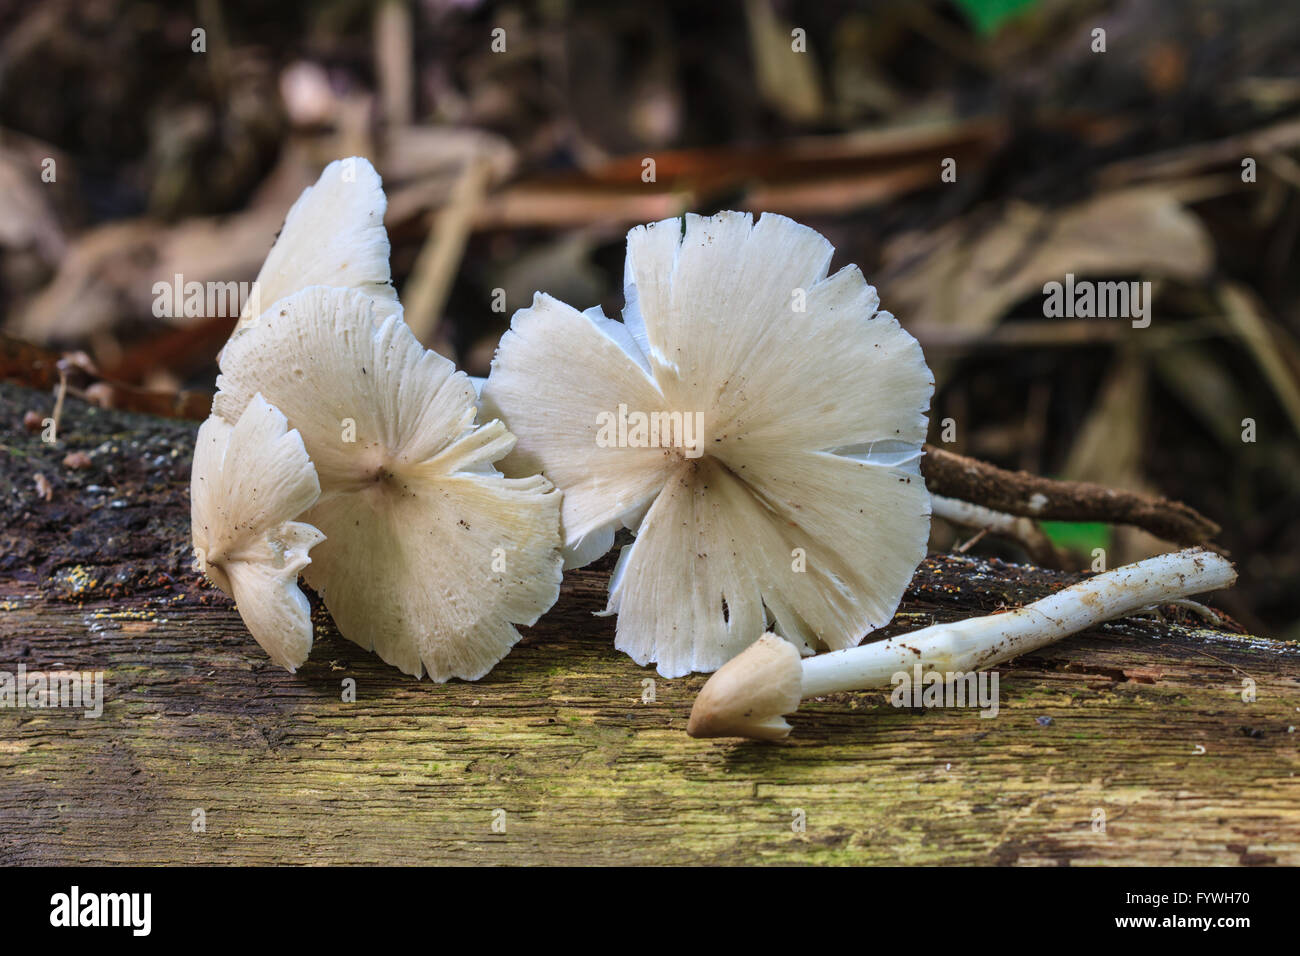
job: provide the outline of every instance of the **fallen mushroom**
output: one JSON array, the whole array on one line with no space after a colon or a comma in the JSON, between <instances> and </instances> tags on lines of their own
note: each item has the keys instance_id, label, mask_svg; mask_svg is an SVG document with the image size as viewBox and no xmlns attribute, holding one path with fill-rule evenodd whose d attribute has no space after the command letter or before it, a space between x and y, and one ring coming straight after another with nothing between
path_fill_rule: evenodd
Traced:
<instances>
[{"instance_id":1,"label":"fallen mushroom","mask_svg":"<svg viewBox=\"0 0 1300 956\"><path fill-rule=\"evenodd\" d=\"M515 624L531 624L556 601L560 584L559 495L544 477L506 478L491 467L515 442L500 420L476 428L475 388L449 360L422 347L397 313L376 321L372 298L356 290L312 287L286 298L232 336L221 357L214 413L227 421L239 420L259 392L276 405L298 431L320 478L321 498L302 518L325 533L303 578L319 593L342 634L407 673L444 682L453 676L472 681L486 674L520 638Z\"/></svg>"},{"instance_id":2,"label":"fallen mushroom","mask_svg":"<svg viewBox=\"0 0 1300 956\"><path fill-rule=\"evenodd\" d=\"M889 620L926 548L930 507L918 467L933 381L916 341L885 311L855 265L827 276L833 248L818 232L780 216L727 212L638 226L628 234L623 322L610 321L597 309L584 313L542 294L515 316L497 351L481 402L519 437L515 450L501 465L508 474L545 473L564 493L562 520L569 567L584 565L609 550L619 526L636 530L611 579L607 613L618 613L615 645L641 664L655 662L666 677L716 669L746 647L769 625L804 650L849 647Z\"/></svg>"},{"instance_id":3,"label":"fallen mushroom","mask_svg":"<svg viewBox=\"0 0 1300 956\"><path fill-rule=\"evenodd\" d=\"M1189 549L1148 559L1096 575L1013 611L937 625L861 646L801 660L797 649L770 633L718 670L702 688L691 711L687 732L694 737L736 736L770 740L786 737L792 728L782 717L797 710L800 700L837 692L888 687L894 675L920 667L922 672L969 673L1000 663L1104 622L1155 605L1230 586L1237 579L1232 564L1218 554L1200 549Z\"/></svg>"},{"instance_id":4,"label":"fallen mushroom","mask_svg":"<svg viewBox=\"0 0 1300 956\"><path fill-rule=\"evenodd\" d=\"M285 416L258 393L251 397L233 425L217 416L209 417L198 431L191 481L192 535L196 555L206 576L231 597L250 632L276 663L293 672L306 660L313 641L309 603L297 585L298 573L311 562L307 552L324 538L318 529L295 519L317 501L321 488L298 431L289 431Z\"/></svg>"},{"instance_id":5,"label":"fallen mushroom","mask_svg":"<svg viewBox=\"0 0 1300 956\"><path fill-rule=\"evenodd\" d=\"M401 311L391 280L389 240L383 223L387 202L379 175L369 161L359 156L333 161L322 172L315 185L305 189L286 215L285 221L254 283L255 294L245 306L236 329L249 325L280 300L312 285L360 290L374 300L374 313L378 321Z\"/></svg>"}]
</instances>

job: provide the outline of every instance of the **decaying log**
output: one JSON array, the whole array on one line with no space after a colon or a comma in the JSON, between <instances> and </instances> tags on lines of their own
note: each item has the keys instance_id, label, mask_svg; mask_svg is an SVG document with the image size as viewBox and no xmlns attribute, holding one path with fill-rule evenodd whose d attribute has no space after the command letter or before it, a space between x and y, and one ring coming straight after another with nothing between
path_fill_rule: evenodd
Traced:
<instances>
[{"instance_id":1,"label":"decaying log","mask_svg":"<svg viewBox=\"0 0 1300 956\"><path fill-rule=\"evenodd\" d=\"M568 574L559 604L486 679L473 684L416 682L341 638L317 607L317 646L297 676L270 665L223 594L204 585L189 556L187 485L194 424L98 410L69 398L56 447L22 428L25 412L50 413L50 394L0 385L0 671L103 670L106 704L97 720L72 710L0 708L0 863L144 862L155 863L623 863L1300 863L1300 649L1165 609L1165 620L1132 618L1074 638L1001 668L999 717L983 720L976 709L894 709L886 692L838 694L801 708L787 744L689 740L684 724L704 676L663 681L613 649L613 620L598 617L611 562ZM1073 579L1071 575L961 556L933 556L920 567L890 632L1025 603ZM84 468L63 465L73 450L90 455ZM346 681L355 681L356 702L344 701Z\"/></svg>"}]
</instances>

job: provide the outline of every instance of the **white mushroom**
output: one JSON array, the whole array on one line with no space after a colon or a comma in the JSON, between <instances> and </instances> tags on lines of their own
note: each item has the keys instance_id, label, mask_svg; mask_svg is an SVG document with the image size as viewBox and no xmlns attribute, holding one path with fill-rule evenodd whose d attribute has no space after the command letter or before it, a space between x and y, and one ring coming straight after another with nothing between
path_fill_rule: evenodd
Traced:
<instances>
[{"instance_id":1,"label":"white mushroom","mask_svg":"<svg viewBox=\"0 0 1300 956\"><path fill-rule=\"evenodd\" d=\"M491 467L515 442L499 420L475 427L475 393L469 379L447 359L423 348L397 313L376 321L371 298L355 290L312 287L283 300L232 336L222 355L214 413L229 421L238 418L259 391L276 404L300 433L321 480L321 500L302 517L326 534L304 578L321 596L343 634L405 672L444 681L454 676L471 681L484 675L520 639L514 624L531 624L556 601L560 584L559 495L541 475L508 480Z\"/></svg>"},{"instance_id":2,"label":"white mushroom","mask_svg":"<svg viewBox=\"0 0 1300 956\"><path fill-rule=\"evenodd\" d=\"M299 572L311 562L307 552L324 538L313 526L294 520L317 501L321 488L298 431L289 431L284 415L257 393L249 400L232 425L217 416L209 417L198 431L191 482L192 534L196 554L206 575L233 599L249 631L275 662L292 672L307 659L312 643L309 603L296 584Z\"/></svg>"},{"instance_id":3,"label":"white mushroom","mask_svg":"<svg viewBox=\"0 0 1300 956\"><path fill-rule=\"evenodd\" d=\"M796 710L800 700L842 691L888 687L899 672L970 673L993 666L1109 620L1158 604L1178 601L1192 594L1228 587L1237 579L1232 564L1218 554L1195 548L1158 556L1096 575L1013 611L937 625L861 646L801 660L795 649L775 635L768 634L716 672L701 689L691 713L687 732L694 737L736 736L770 740L787 736L791 727L782 717Z\"/></svg>"},{"instance_id":4,"label":"white mushroom","mask_svg":"<svg viewBox=\"0 0 1300 956\"><path fill-rule=\"evenodd\" d=\"M254 284L256 295L247 303L237 329L256 321L260 313L286 297L312 285L356 289L372 297L377 320L401 311L391 280L390 245L383 223L387 202L379 175L366 158L353 157L334 161L325 168L314 186L306 188L291 208Z\"/></svg>"},{"instance_id":5,"label":"white mushroom","mask_svg":"<svg viewBox=\"0 0 1300 956\"><path fill-rule=\"evenodd\" d=\"M926 548L930 506L918 468L933 380L917 344L879 304L877 294L853 265L827 276L833 249L823 236L782 216L731 213L669 220L633 229L628 236L623 323L608 320L596 309L584 314L544 294L515 316L499 347L482 399L485 411L500 416L520 441L502 467L510 474L544 473L564 492L563 525L570 566L586 563L608 550L619 525L637 530L611 579L608 612L618 612L616 646L669 677L715 669L749 645L773 617L776 630L803 649L849 647L889 620Z\"/></svg>"}]
</instances>

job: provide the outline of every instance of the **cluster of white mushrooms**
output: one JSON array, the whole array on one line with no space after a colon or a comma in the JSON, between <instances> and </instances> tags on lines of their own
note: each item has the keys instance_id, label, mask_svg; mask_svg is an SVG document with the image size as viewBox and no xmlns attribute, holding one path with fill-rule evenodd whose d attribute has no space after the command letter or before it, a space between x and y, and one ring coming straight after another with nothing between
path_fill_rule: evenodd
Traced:
<instances>
[{"instance_id":1,"label":"cluster of white mushrooms","mask_svg":"<svg viewBox=\"0 0 1300 956\"><path fill-rule=\"evenodd\" d=\"M562 568L586 565L611 550L619 527L634 532L611 577L607 613L617 614L616 647L667 677L714 671L691 716L692 735L779 737L801 698L886 682L900 660L932 668L985 667L1121 613L1231 583L1232 566L1211 552L1185 552L1104 574L1021 610L856 647L867 634L890 621L926 548L931 506L919 469L933 380L917 342L885 311L855 265L828 275L833 248L820 233L780 216L727 213L661 221L629 232L622 322L539 295L511 320L477 404L473 381L414 339L392 286L381 183L368 161L333 162L292 208L255 285L266 310L244 316L222 354L213 414L200 429L192 479L193 545L209 578L233 597L250 632L277 663L292 671L306 660L313 640L309 604L297 585L299 572L321 597L342 634L410 675L473 680L486 674L558 597Z\"/></svg>"},{"instance_id":2,"label":"cluster of white mushrooms","mask_svg":"<svg viewBox=\"0 0 1300 956\"><path fill-rule=\"evenodd\" d=\"M200 429L192 479L192 525L197 556L213 581L233 596L248 629L274 660L292 671L305 661L313 641L308 602L296 586L299 571L321 597L342 634L408 674L474 680L486 674L520 639L515 624L533 624L557 599L561 576L558 493L543 477L506 478L492 466L515 442L499 420L477 426L474 384L448 360L421 346L403 320L390 280L389 245L382 223L386 204L379 178L368 162L357 159L334 162L292 208L257 281L261 301L274 303L258 316L245 315L222 353L213 414Z\"/></svg>"}]
</instances>

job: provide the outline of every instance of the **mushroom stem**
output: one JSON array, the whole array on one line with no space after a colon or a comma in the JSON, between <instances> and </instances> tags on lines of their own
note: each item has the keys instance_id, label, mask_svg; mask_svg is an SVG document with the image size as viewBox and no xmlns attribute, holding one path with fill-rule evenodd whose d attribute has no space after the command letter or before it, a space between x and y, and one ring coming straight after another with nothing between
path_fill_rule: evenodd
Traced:
<instances>
[{"instance_id":1,"label":"mushroom stem","mask_svg":"<svg viewBox=\"0 0 1300 956\"><path fill-rule=\"evenodd\" d=\"M1231 563L1218 554L1196 548L1158 556L1097 575L1013 611L942 624L853 648L831 652L801 660L793 645L768 633L713 674L695 701L687 730L694 737L737 736L771 740L786 736L791 728L781 717L796 710L800 700L842 691L888 687L899 672L969 673L998 664L1104 622L1156 604L1178 601L1190 595L1230 586L1237 578Z\"/></svg>"},{"instance_id":2,"label":"mushroom stem","mask_svg":"<svg viewBox=\"0 0 1300 956\"><path fill-rule=\"evenodd\" d=\"M1152 557L1095 576L1013 611L936 625L888 639L808 658L803 663L801 696L805 699L839 691L889 686L893 674L921 665L923 671L968 672L990 667L1101 623L1149 606L1232 585L1237 576L1231 563L1218 554L1196 548Z\"/></svg>"}]
</instances>

